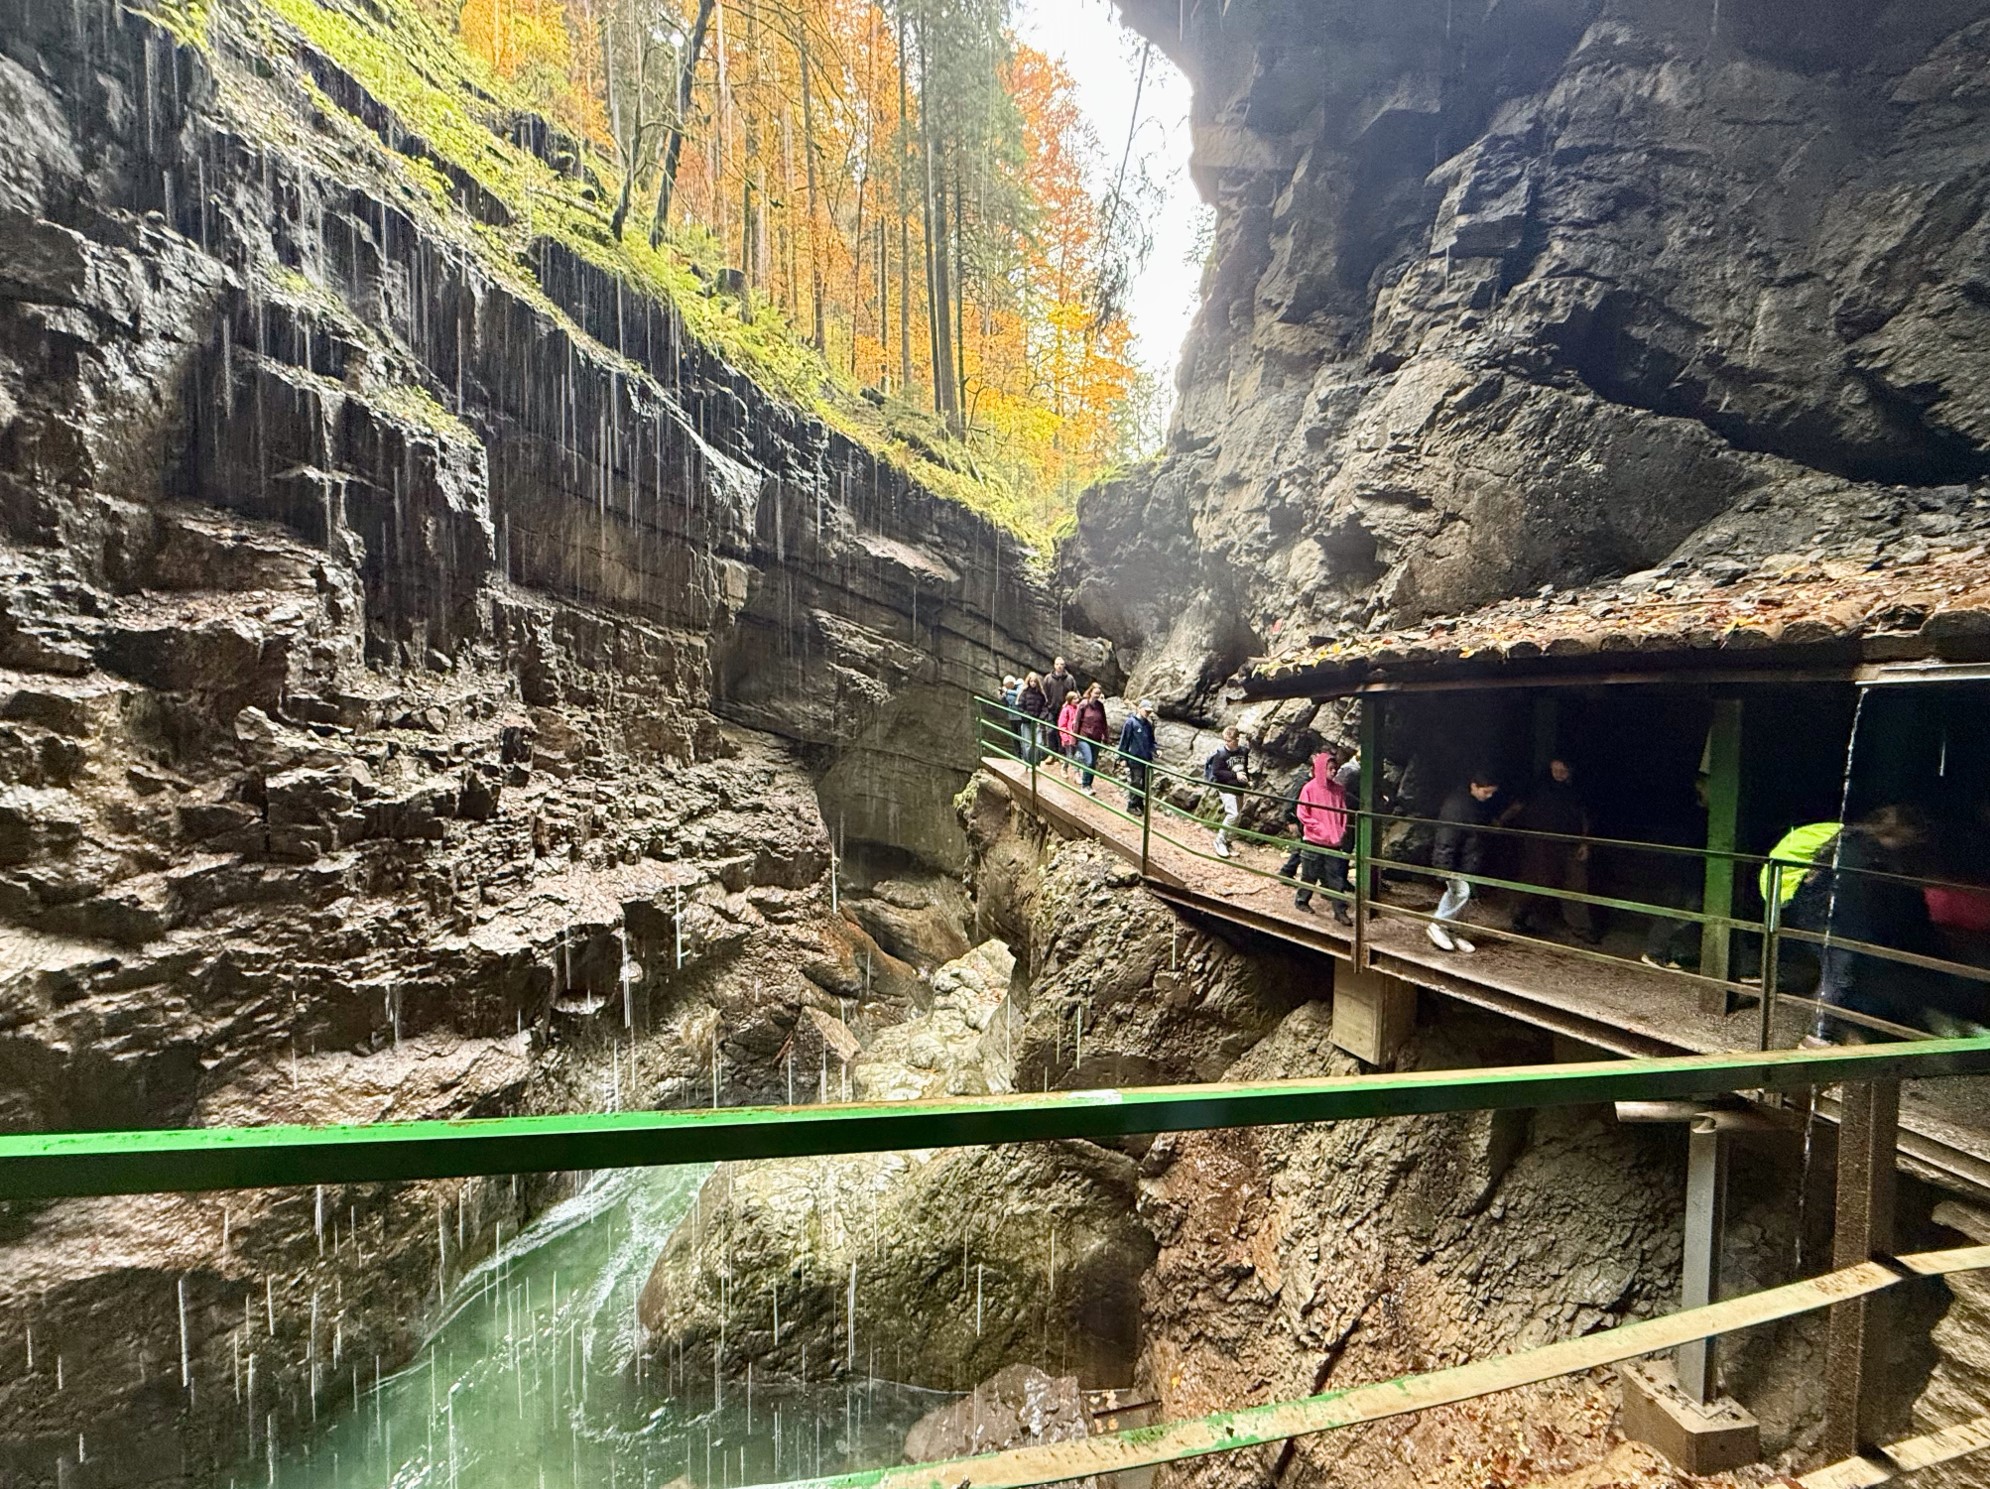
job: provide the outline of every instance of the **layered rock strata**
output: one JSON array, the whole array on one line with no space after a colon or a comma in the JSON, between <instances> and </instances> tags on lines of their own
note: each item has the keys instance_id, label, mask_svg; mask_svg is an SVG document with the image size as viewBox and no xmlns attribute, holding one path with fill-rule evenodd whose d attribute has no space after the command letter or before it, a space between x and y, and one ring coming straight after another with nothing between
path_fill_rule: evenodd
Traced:
<instances>
[{"instance_id":1,"label":"layered rock strata","mask_svg":"<svg viewBox=\"0 0 1990 1489\"><path fill-rule=\"evenodd\" d=\"M1243 0L1223 7L1121 0L1123 15L1184 69L1194 85L1192 174L1216 216L1203 305L1184 355L1168 455L1087 496L1065 565L1083 614L1124 648L1134 685L1187 714L1214 713L1217 687L1248 656L1376 625L1454 612L1495 599L1708 558L1695 532L1727 513L1801 554L1815 533L1853 529L1884 558L1969 539L1971 490L1990 470L1990 425L1976 371L1990 351L1983 271L1990 158L1990 7L1975 3L1791 6L1780 0L1507 0L1487 6Z\"/></svg>"},{"instance_id":2,"label":"layered rock strata","mask_svg":"<svg viewBox=\"0 0 1990 1489\"><path fill-rule=\"evenodd\" d=\"M957 903L926 885L962 851L948 802L972 759L964 694L1060 630L1015 541L757 387L687 335L678 317L547 236L509 263L478 234L505 211L310 40L248 3L200 8L198 42L124 7L13 0L0 8L0 770L0 1122L17 1129L380 1119L775 1098L803 1011L888 1025L927 997L919 972L964 946ZM429 1300L549 1191L508 1181L14 1208L0 1234L0 1355L35 1363L0 1380L0 1478L23 1485L185 1483L293 1443L321 1406L407 1354ZM831 865L875 839L901 846L894 886L857 899L893 949L838 907ZM552 151L542 120L505 126Z\"/></svg>"}]
</instances>

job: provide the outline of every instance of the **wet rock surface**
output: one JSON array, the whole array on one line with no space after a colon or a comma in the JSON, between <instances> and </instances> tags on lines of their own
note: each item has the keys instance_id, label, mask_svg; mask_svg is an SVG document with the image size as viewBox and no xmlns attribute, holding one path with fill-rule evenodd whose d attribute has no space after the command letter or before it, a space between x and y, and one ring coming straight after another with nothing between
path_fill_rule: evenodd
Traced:
<instances>
[{"instance_id":1,"label":"wet rock surface","mask_svg":"<svg viewBox=\"0 0 1990 1489\"><path fill-rule=\"evenodd\" d=\"M1010 1364L1045 1362L1099 1385L1129 1380L1139 1332L1134 1288L1153 1253L1134 1212L1135 1165L1129 1157L1083 1142L1068 1142L724 1164L706 1184L692 1218L673 1235L641 1295L639 1314L658 1378L710 1379L714 1355L729 1379L742 1375L749 1360L761 1376L814 1381L853 1371L939 1389L966 1390ZM814 1064L797 1072L798 1085L865 1102L1011 1091L1014 958L992 941L933 974L931 1009L860 1040L845 1025L824 1029Z\"/></svg>"},{"instance_id":2,"label":"wet rock surface","mask_svg":"<svg viewBox=\"0 0 1990 1489\"><path fill-rule=\"evenodd\" d=\"M804 1014L879 1027L930 1001L921 975L966 948L957 899L929 887L962 852L950 802L973 758L963 691L1036 655L1058 618L1015 540L770 396L687 337L676 317L544 238L511 266L478 251L470 219L496 207L465 178L428 190L422 140L300 36L219 6L204 48L112 4L0 3L0 1115L7 1129L352 1121L779 1099ZM552 1192L550 1181L338 1189L312 1193L16 1207L0 1222L0 1353L37 1364L0 1380L0 1479L24 1485L186 1484L291 1443L319 1409L412 1347L427 1300ZM893 885L863 886L861 918L837 912L828 878L838 855L874 839L910 848Z\"/></svg>"},{"instance_id":3,"label":"wet rock surface","mask_svg":"<svg viewBox=\"0 0 1990 1489\"><path fill-rule=\"evenodd\" d=\"M1217 216L1202 309L1185 351L1169 454L1088 495L1064 566L1085 617L1120 645L1134 694L1151 693L1185 714L1213 716L1218 686L1247 656L1662 565L1747 561L1750 553L1970 542L1990 456L1974 375L1990 343L1981 297L1990 100L1978 82L1990 17L1983 4L1790 7L1776 0L1405 6L1260 0L1185 15L1165 0L1122 0L1122 12L1185 69L1195 87L1193 174Z\"/></svg>"},{"instance_id":4,"label":"wet rock surface","mask_svg":"<svg viewBox=\"0 0 1990 1489\"><path fill-rule=\"evenodd\" d=\"M1081 1440L1089 1436L1090 1418L1085 1399L1075 1376L1053 1377L1032 1366L1016 1365L1003 1370L958 1401L938 1409L915 1425L906 1438L906 1457L913 1462L940 1460L1045 1443ZM1070 1481L1080 1489L1097 1489L1097 1478Z\"/></svg>"}]
</instances>

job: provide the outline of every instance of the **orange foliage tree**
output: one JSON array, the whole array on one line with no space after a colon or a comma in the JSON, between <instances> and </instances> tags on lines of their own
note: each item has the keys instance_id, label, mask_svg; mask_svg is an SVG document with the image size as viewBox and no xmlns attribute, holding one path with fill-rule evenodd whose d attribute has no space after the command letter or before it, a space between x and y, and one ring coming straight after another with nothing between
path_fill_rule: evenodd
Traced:
<instances>
[{"instance_id":1,"label":"orange foliage tree","mask_svg":"<svg viewBox=\"0 0 1990 1489\"><path fill-rule=\"evenodd\" d=\"M1148 387L1107 284L1124 282L1091 181L1101 148L1078 108L1074 82L1061 63L1012 39L1005 0L547 0L464 0L460 24L464 44L608 155L617 195L644 195L668 217L673 242L711 267L732 267L750 304L777 308L838 379L874 390L896 408L920 403L1031 482L1068 491L1131 451Z\"/></svg>"}]
</instances>

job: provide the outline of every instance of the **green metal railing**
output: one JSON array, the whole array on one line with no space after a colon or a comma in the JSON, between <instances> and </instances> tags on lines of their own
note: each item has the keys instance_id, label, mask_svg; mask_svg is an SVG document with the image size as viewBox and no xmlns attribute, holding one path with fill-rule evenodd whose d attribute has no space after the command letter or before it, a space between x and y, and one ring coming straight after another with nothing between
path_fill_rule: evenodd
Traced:
<instances>
[{"instance_id":1,"label":"green metal railing","mask_svg":"<svg viewBox=\"0 0 1990 1489\"><path fill-rule=\"evenodd\" d=\"M1217 1083L809 1106L743 1107L366 1124L19 1134L0 1136L0 1200L414 1180L919 1149L1455 1112L1714 1096L1749 1091L1791 1091L1837 1083L1990 1074L1990 1037L1893 1044L1243 1083Z\"/></svg>"},{"instance_id":2,"label":"green metal railing","mask_svg":"<svg viewBox=\"0 0 1990 1489\"><path fill-rule=\"evenodd\" d=\"M1381 917L1417 924L1443 924L1429 911L1383 899L1373 888L1377 873L1430 880L1460 879L1470 886L1693 925L1727 945L1737 934L1761 939L1760 979L1731 976L1727 955L1714 958L1718 971L1667 966L1650 969L1678 984L1732 999L1757 1000L1757 1048L1771 1047L1778 1008L1785 1007L1897 1039L1927 1039L1929 1031L1779 989L1785 947L1792 943L1874 959L1990 985L1989 969L1786 923L1782 892L1788 875L1818 872L1981 893L1984 887L1833 863L1827 865L1724 849L1549 832L1490 822L1467 829L1506 840L1688 860L1722 865L1730 882L1767 874L1768 890L1760 918L1434 867L1379 852L1379 837L1388 827L1444 827L1439 820L1376 808L1373 793L1381 769L1370 709L1365 709L1361 777L1367 801L1347 804L1351 846L1304 845L1304 851L1344 863L1346 890L1328 889L1235 856L1226 858L1180 834L1191 828L1283 852L1300 846L1297 839L1224 823L1169 801L1163 787L1174 782L1175 794L1201 798L1212 790L1289 809L1290 797L1255 786L1216 786L1162 762L1133 760L1108 741L1093 742L1096 776L1122 782L1133 800L1123 809L1093 792L1097 806L1140 830L1140 870L1151 877L1157 843L1225 868L1310 893L1349 910L1352 960L1361 967L1372 965L1374 923ZM1074 757L1044 743L1055 727L1000 701L982 698L975 702L977 742L985 753L1015 761L1028 769L1032 809L1037 805L1046 764L1072 766ZM1620 967L1629 959L1595 946L1572 944L1504 927L1471 924L1471 936L1551 950L1561 957ZM1146 790L1133 789L1132 768L1143 770Z\"/></svg>"}]
</instances>

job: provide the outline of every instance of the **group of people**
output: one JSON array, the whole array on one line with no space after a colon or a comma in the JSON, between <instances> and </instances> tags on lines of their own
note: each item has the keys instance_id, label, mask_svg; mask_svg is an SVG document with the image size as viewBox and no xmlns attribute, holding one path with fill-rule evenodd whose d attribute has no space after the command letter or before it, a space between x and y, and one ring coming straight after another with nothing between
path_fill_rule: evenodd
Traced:
<instances>
[{"instance_id":1,"label":"group of people","mask_svg":"<svg viewBox=\"0 0 1990 1489\"><path fill-rule=\"evenodd\" d=\"M1990 940L1990 893L1916 884L1932 860L1927 823L1912 810L1887 806L1854 823L1813 823L1792 829L1770 854L1783 868L1760 875L1763 902L1776 893L1783 926L1936 958L1957 933ZM1593 946L1602 940L1590 893L1592 815L1569 758L1557 755L1523 794L1504 793L1498 774L1487 767L1470 771L1441 799L1429 858L1442 890L1423 930L1432 945L1448 953L1472 953L1476 946L1464 930L1475 881L1487 873L1488 839L1500 829L1514 829L1512 877L1530 888L1513 896L1508 924L1514 933L1540 937L1555 917L1577 941ZM1060 656L1047 672L1005 678L1003 695L1018 751L1027 762L1058 762L1093 796L1108 752L1120 759L1128 812L1143 812L1158 751L1154 701L1142 698L1113 731L1102 686L1081 684ZM1977 1024L1954 995L1954 978L1827 944L1820 954L1800 937L1785 942L1778 990L1817 977L1818 1035L1858 1037L1857 1028L1828 1014L1833 1009L1951 1029ZM1293 886L1295 907L1310 911L1323 893L1339 923L1350 924L1350 875L1360 801L1359 760L1329 744L1315 752L1285 795L1277 830L1296 838L1278 876ZM1235 856L1249 796L1262 793L1252 784L1250 743L1233 724L1204 759L1201 779L1217 803L1212 852L1223 859ZM1654 966L1687 966L1697 961L1698 919L1656 915L1643 960ZM1660 900L1697 911L1697 885Z\"/></svg>"},{"instance_id":2,"label":"group of people","mask_svg":"<svg viewBox=\"0 0 1990 1489\"><path fill-rule=\"evenodd\" d=\"M1476 770L1447 795L1440 808L1430 863L1443 876L1440 898L1425 933L1432 944L1447 952L1472 953L1476 945L1457 929L1474 894L1472 879L1484 871L1486 828L1512 826L1524 831L1520 878L1542 890L1519 898L1512 911L1511 927L1521 934L1540 934L1538 919L1554 890L1587 893L1590 817L1567 759L1556 758L1527 796L1498 807L1501 784L1491 770ZM1347 898L1360 792L1360 762L1329 745L1313 755L1308 769L1287 795L1283 824L1301 840L1280 869L1280 877L1295 883L1294 906L1310 911L1315 887L1329 892L1337 922L1352 923ZM1231 836L1239 824L1248 783L1248 745L1232 725L1204 763L1204 780L1216 790L1222 814L1212 849L1219 857L1232 857ZM1561 906L1577 939L1593 944L1600 940L1586 903L1563 900Z\"/></svg>"},{"instance_id":3,"label":"group of people","mask_svg":"<svg viewBox=\"0 0 1990 1489\"><path fill-rule=\"evenodd\" d=\"M1059 655L1047 673L1029 672L1004 678L1002 701L1010 711L1020 756L1031 765L1047 759L1063 762L1068 770L1075 770L1080 788L1095 796L1101 754L1112 737L1103 686L1096 681L1082 687L1065 658ZM1155 706L1151 699L1142 699L1120 724L1116 748L1125 765L1128 811L1140 812L1149 783L1148 772L1158 753Z\"/></svg>"}]
</instances>

